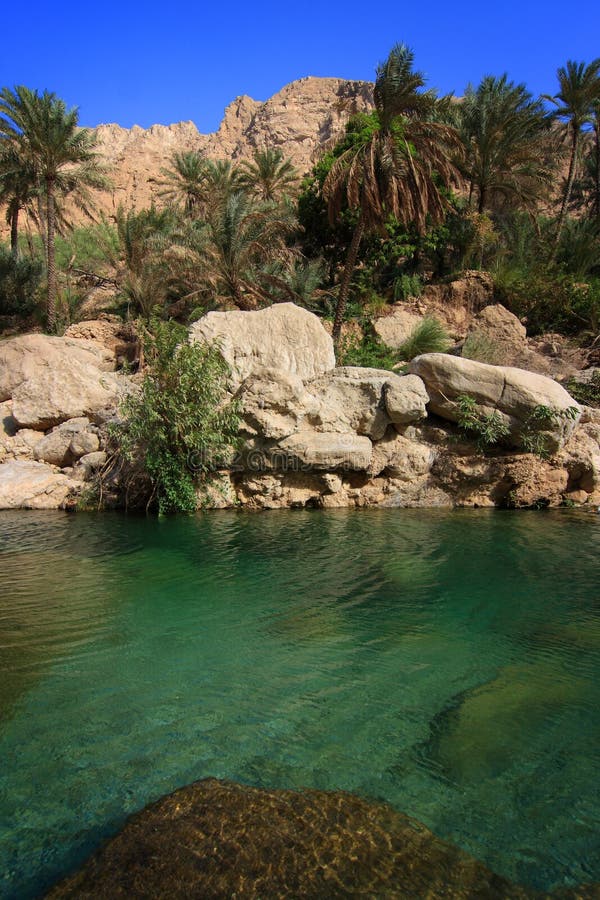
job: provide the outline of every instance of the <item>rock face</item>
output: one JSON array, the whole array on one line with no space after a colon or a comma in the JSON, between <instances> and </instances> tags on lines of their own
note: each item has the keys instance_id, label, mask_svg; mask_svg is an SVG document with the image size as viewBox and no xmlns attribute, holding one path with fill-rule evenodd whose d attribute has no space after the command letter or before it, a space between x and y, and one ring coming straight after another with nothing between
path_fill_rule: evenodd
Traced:
<instances>
[{"instance_id":1,"label":"rock face","mask_svg":"<svg viewBox=\"0 0 600 900\"><path fill-rule=\"evenodd\" d=\"M0 509L55 509L63 507L78 487L69 477L42 463L24 460L13 460L0 464Z\"/></svg>"},{"instance_id":2,"label":"rock face","mask_svg":"<svg viewBox=\"0 0 600 900\"><path fill-rule=\"evenodd\" d=\"M441 353L421 355L411 362L409 371L420 376L425 384L430 398L429 411L451 421L458 421L459 411L456 401L462 394L472 397L483 414L498 412L509 426L513 443L518 446L522 441L524 430L534 423L535 410L544 407L551 411L554 418L539 429L547 436L548 449L557 450L572 433L581 413L581 407L567 392L564 388L551 379L516 368L489 365Z\"/></svg>"},{"instance_id":3,"label":"rock face","mask_svg":"<svg viewBox=\"0 0 600 900\"><path fill-rule=\"evenodd\" d=\"M146 129L137 126L127 129L115 124L100 124L96 130L100 154L111 169L112 190L98 193L95 200L98 210L109 216L114 215L121 204L127 209L143 209L155 202L161 204L161 169L169 166L173 152L200 151L210 158L238 160L250 158L255 149L269 147L280 149L293 163L301 174L308 172L326 145L342 134L345 125L352 114L373 109L373 85L367 82L328 78L306 77L290 83L265 102L256 101L246 96L237 97L226 109L218 132L202 135L192 121L168 125L154 125ZM73 208L70 212L76 221L83 221L82 213Z\"/></svg>"},{"instance_id":4,"label":"rock face","mask_svg":"<svg viewBox=\"0 0 600 900\"><path fill-rule=\"evenodd\" d=\"M34 377L44 379L53 371L68 367L74 362L83 366L90 366L100 371L109 372L115 369L115 358L113 353L94 341L54 337L38 334L28 334L0 342L0 401L5 401L13 396L13 392L20 384Z\"/></svg>"},{"instance_id":5,"label":"rock face","mask_svg":"<svg viewBox=\"0 0 600 900\"><path fill-rule=\"evenodd\" d=\"M20 384L13 392L13 416L20 427L44 430L72 418L85 416L97 422L103 421L115 412L119 394L119 379L113 373L103 372L94 366L82 364L75 358L66 358L59 368L49 367Z\"/></svg>"},{"instance_id":6,"label":"rock face","mask_svg":"<svg viewBox=\"0 0 600 900\"><path fill-rule=\"evenodd\" d=\"M231 367L233 385L238 386L249 376L257 374L263 369L278 370L307 380L334 368L335 358L332 339L323 328L317 316L291 303L282 303L253 312L210 312L190 327L190 340L218 343L223 356Z\"/></svg>"},{"instance_id":7,"label":"rock face","mask_svg":"<svg viewBox=\"0 0 600 900\"><path fill-rule=\"evenodd\" d=\"M391 314L376 318L373 322L374 331L385 345L393 349L399 349L407 339L411 333L422 321L422 316L416 314L416 313L400 307L396 307Z\"/></svg>"},{"instance_id":8,"label":"rock face","mask_svg":"<svg viewBox=\"0 0 600 900\"><path fill-rule=\"evenodd\" d=\"M450 897L489 900L543 898L535 891L530 892L493 873L463 851L438 839L426 827L383 804L376 804L343 792L263 790L208 778L181 789L151 805L130 818L120 833L92 856L79 872L63 881L47 895L50 900L62 898L155 897L251 898L284 897L331 898L367 897L439 900ZM580 896L574 891L561 895L565 898Z\"/></svg>"}]
</instances>

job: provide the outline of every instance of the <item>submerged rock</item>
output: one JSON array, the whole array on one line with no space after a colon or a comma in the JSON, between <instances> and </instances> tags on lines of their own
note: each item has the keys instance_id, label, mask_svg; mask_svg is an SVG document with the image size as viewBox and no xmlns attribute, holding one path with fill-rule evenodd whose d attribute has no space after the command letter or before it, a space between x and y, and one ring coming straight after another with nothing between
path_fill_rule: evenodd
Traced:
<instances>
[{"instance_id":1,"label":"submerged rock","mask_svg":"<svg viewBox=\"0 0 600 900\"><path fill-rule=\"evenodd\" d=\"M52 889L48 898L222 898L342 898L357 897L435 900L439 898L490 898L530 898L544 896L522 888L497 875L463 851L437 838L426 827L383 804L373 803L344 792L264 790L208 778L174 792L131 817L120 833L92 856L79 872ZM576 897L575 892L561 895Z\"/></svg>"}]
</instances>

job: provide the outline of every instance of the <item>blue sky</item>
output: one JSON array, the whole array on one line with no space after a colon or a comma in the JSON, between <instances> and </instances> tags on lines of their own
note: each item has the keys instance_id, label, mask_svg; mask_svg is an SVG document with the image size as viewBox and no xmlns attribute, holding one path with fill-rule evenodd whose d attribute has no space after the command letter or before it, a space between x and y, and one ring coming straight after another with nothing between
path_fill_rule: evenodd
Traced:
<instances>
[{"instance_id":1,"label":"blue sky","mask_svg":"<svg viewBox=\"0 0 600 900\"><path fill-rule=\"evenodd\" d=\"M113 121L125 126L193 120L203 133L217 129L226 105L242 93L264 101L289 81L308 75L372 80L375 67L395 42L403 41L414 49L417 67L428 75L430 85L444 92L461 93L469 81L477 83L483 75L508 73L513 80L525 82L533 93L555 93L555 70L569 58L588 62L600 54L600 3L593 0L571 4L537 0L468 0L416 2L381 0L377 3L331 0L291 4L284 2L214 2L108 0L101 4L32 0L26 5L5 3L2 18L4 40L0 61L0 86L20 84L54 91L70 105L79 106L81 123L89 126Z\"/></svg>"}]
</instances>

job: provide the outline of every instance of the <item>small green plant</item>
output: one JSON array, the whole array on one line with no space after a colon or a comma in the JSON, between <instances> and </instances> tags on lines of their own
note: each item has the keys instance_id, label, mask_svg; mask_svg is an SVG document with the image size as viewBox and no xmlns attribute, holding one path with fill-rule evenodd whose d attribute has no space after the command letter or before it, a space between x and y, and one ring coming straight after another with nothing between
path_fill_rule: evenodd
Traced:
<instances>
[{"instance_id":1,"label":"small green plant","mask_svg":"<svg viewBox=\"0 0 600 900\"><path fill-rule=\"evenodd\" d=\"M451 341L446 330L440 321L433 317L426 317L415 327L409 336L399 348L398 355L401 360L409 361L422 354L436 352L446 352L451 345Z\"/></svg>"},{"instance_id":2,"label":"small green plant","mask_svg":"<svg viewBox=\"0 0 600 900\"><path fill-rule=\"evenodd\" d=\"M497 444L509 434L509 427L497 411L485 414L479 411L476 400L470 395L464 394L458 396L456 400L457 410L457 422L460 428L467 434L476 438L477 448L483 452Z\"/></svg>"},{"instance_id":3,"label":"small green plant","mask_svg":"<svg viewBox=\"0 0 600 900\"><path fill-rule=\"evenodd\" d=\"M357 366L392 370L398 362L397 353L386 346L369 327L365 327L365 332L361 339L357 336L351 336L341 339L338 351L338 366Z\"/></svg>"},{"instance_id":4,"label":"small green plant","mask_svg":"<svg viewBox=\"0 0 600 900\"><path fill-rule=\"evenodd\" d=\"M43 265L39 259L26 256L15 258L7 248L0 246L0 316L7 316L11 315L26 316L32 313L39 301Z\"/></svg>"},{"instance_id":5,"label":"small green plant","mask_svg":"<svg viewBox=\"0 0 600 900\"><path fill-rule=\"evenodd\" d=\"M496 343L487 335L483 332L474 331L469 334L464 342L461 353L462 357L488 364L497 365L502 363L502 352Z\"/></svg>"},{"instance_id":6,"label":"small green plant","mask_svg":"<svg viewBox=\"0 0 600 900\"><path fill-rule=\"evenodd\" d=\"M226 385L229 369L216 345L187 342L185 329L172 323L154 320L146 339L145 351L148 367L139 391L126 398L121 408L124 421L111 429L111 437L116 446L118 456L126 463L128 484L136 482L139 502L141 484L147 507L157 506L159 513L190 512L197 508L197 487L209 478L210 473L226 463L236 445L239 422L239 411L236 403L228 399Z\"/></svg>"},{"instance_id":7,"label":"small green plant","mask_svg":"<svg viewBox=\"0 0 600 900\"><path fill-rule=\"evenodd\" d=\"M411 297L420 297L423 290L423 282L421 278L418 274L409 274L403 273L394 280L393 287L393 297L395 301L405 300Z\"/></svg>"},{"instance_id":8,"label":"small green plant","mask_svg":"<svg viewBox=\"0 0 600 900\"><path fill-rule=\"evenodd\" d=\"M584 405L597 408L600 408L600 370L596 370L593 374L589 382L584 383L571 378L567 384L567 390L575 400Z\"/></svg>"},{"instance_id":9,"label":"small green plant","mask_svg":"<svg viewBox=\"0 0 600 900\"><path fill-rule=\"evenodd\" d=\"M543 459L548 458L551 454L548 444L547 430L555 428L563 420L575 420L580 412L576 407L569 407L563 410L556 410L544 405L536 405L526 420L521 430L521 444L525 451L536 455Z\"/></svg>"}]
</instances>

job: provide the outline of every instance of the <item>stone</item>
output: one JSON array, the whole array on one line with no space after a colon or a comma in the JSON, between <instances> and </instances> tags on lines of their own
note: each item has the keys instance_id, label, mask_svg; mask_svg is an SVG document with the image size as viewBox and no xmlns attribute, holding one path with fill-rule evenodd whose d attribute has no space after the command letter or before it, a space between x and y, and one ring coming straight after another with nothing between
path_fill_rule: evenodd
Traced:
<instances>
[{"instance_id":1,"label":"stone","mask_svg":"<svg viewBox=\"0 0 600 900\"><path fill-rule=\"evenodd\" d=\"M403 426L420 421L426 417L429 398L425 385L422 379L415 375L407 375L387 381L384 390L384 400L387 414L394 425Z\"/></svg>"},{"instance_id":2,"label":"stone","mask_svg":"<svg viewBox=\"0 0 600 900\"><path fill-rule=\"evenodd\" d=\"M80 483L76 482L44 463L27 460L12 460L0 464L0 509L58 509L65 506L73 493L80 487Z\"/></svg>"},{"instance_id":3,"label":"stone","mask_svg":"<svg viewBox=\"0 0 600 900\"><path fill-rule=\"evenodd\" d=\"M318 432L311 430L304 430L296 433L281 441L272 452L273 457L285 465L285 460L289 459L288 469L298 464L299 470L322 469L365 470L370 464L372 453L372 444L368 437L351 434Z\"/></svg>"},{"instance_id":4,"label":"stone","mask_svg":"<svg viewBox=\"0 0 600 900\"><path fill-rule=\"evenodd\" d=\"M292 303L281 303L256 311L210 312L192 325L189 332L191 341L209 342L218 344L224 358L232 369L231 384L236 389L247 378L265 369L279 370L304 380L313 378L334 368L335 358L332 338L327 333L316 315Z\"/></svg>"},{"instance_id":5,"label":"stone","mask_svg":"<svg viewBox=\"0 0 600 900\"><path fill-rule=\"evenodd\" d=\"M392 349L399 349L414 330L423 321L423 317L401 307L394 307L392 314L379 317L373 320L373 329L377 335L384 344Z\"/></svg>"},{"instance_id":6,"label":"stone","mask_svg":"<svg viewBox=\"0 0 600 900\"><path fill-rule=\"evenodd\" d=\"M390 422L385 407L383 397L384 387L390 381L399 377L385 370L350 366L337 368L331 372L307 383L307 389L319 402L318 412L310 418L310 423L317 431L358 433L376 440L383 436Z\"/></svg>"},{"instance_id":7,"label":"stone","mask_svg":"<svg viewBox=\"0 0 600 900\"><path fill-rule=\"evenodd\" d=\"M474 318L466 339L466 349L471 348L471 352L464 355L482 362L507 365L517 365L528 349L526 332L525 328L517 317L500 304L494 304L484 308Z\"/></svg>"},{"instance_id":8,"label":"stone","mask_svg":"<svg viewBox=\"0 0 600 900\"><path fill-rule=\"evenodd\" d=\"M581 415L581 407L560 384L547 377L516 368L490 365L441 353L432 353L419 356L410 363L410 372L422 377L430 398L429 411L456 423L459 413L456 401L463 394L474 398L481 413L486 414L498 411L510 429L510 442L517 447L521 444L523 435L532 421L531 416L539 406L548 407L556 417L555 423L545 423L543 429L546 447L550 452L558 450L572 433Z\"/></svg>"},{"instance_id":9,"label":"stone","mask_svg":"<svg viewBox=\"0 0 600 900\"><path fill-rule=\"evenodd\" d=\"M87 479L92 473L97 471L102 468L108 459L106 451L94 451L80 457L77 463L77 470L82 471L84 479Z\"/></svg>"},{"instance_id":10,"label":"stone","mask_svg":"<svg viewBox=\"0 0 600 900\"><path fill-rule=\"evenodd\" d=\"M441 840L423 825L383 803L376 803L345 792L269 790L209 778L181 788L130 817L118 834L95 851L79 871L67 877L46 895L48 900L107 898L333 898L351 897L430 900L478 898L482 900L542 900L539 892L521 887L492 872L460 848ZM583 896L576 887L561 895L565 898Z\"/></svg>"},{"instance_id":11,"label":"stone","mask_svg":"<svg viewBox=\"0 0 600 900\"><path fill-rule=\"evenodd\" d=\"M73 435L69 447L69 451L73 459L77 459L85 455L91 454L99 450L100 444L99 438L97 434L91 431L79 431Z\"/></svg>"},{"instance_id":12,"label":"stone","mask_svg":"<svg viewBox=\"0 0 600 900\"><path fill-rule=\"evenodd\" d=\"M251 434L277 440L288 436L298 430L307 414L317 410L319 404L307 391L302 380L297 376L280 371L262 370L261 372L250 376L244 381L236 397L240 401L244 426L244 430Z\"/></svg>"},{"instance_id":13,"label":"stone","mask_svg":"<svg viewBox=\"0 0 600 900\"><path fill-rule=\"evenodd\" d=\"M368 471L370 475L378 476L381 472L404 481L413 481L428 475L436 457L436 452L431 446L409 439L390 430L384 439L374 444L372 458Z\"/></svg>"},{"instance_id":14,"label":"stone","mask_svg":"<svg viewBox=\"0 0 600 900\"><path fill-rule=\"evenodd\" d=\"M79 340L35 334L28 334L0 342L0 402L10 399L18 386L31 378L44 379L53 372L68 368L74 363L106 372L114 371L115 365L114 355L101 345L92 341Z\"/></svg>"},{"instance_id":15,"label":"stone","mask_svg":"<svg viewBox=\"0 0 600 900\"><path fill-rule=\"evenodd\" d=\"M45 462L60 467L67 466L72 460L70 452L70 446L72 435L68 432L55 429L41 438L34 448L34 458L39 461Z\"/></svg>"},{"instance_id":16,"label":"stone","mask_svg":"<svg viewBox=\"0 0 600 900\"><path fill-rule=\"evenodd\" d=\"M115 412L119 397L121 382L116 374L82 363L76 357L62 360L60 366L49 368L21 383L13 392L13 415L19 426L45 430L72 418L86 416L95 422L103 422L107 415Z\"/></svg>"},{"instance_id":17,"label":"stone","mask_svg":"<svg viewBox=\"0 0 600 900\"><path fill-rule=\"evenodd\" d=\"M12 414L12 402L10 400L0 403L0 440L9 437L14 437L18 427L16 422Z\"/></svg>"}]
</instances>

